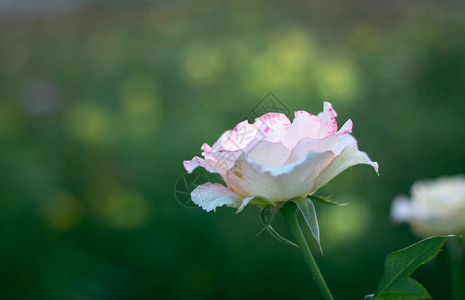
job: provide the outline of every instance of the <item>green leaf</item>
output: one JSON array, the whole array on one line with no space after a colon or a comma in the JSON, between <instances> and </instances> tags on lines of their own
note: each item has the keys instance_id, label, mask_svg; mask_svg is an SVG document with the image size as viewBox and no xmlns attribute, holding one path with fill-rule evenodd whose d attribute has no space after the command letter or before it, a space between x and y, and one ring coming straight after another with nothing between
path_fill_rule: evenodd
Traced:
<instances>
[{"instance_id":1,"label":"green leaf","mask_svg":"<svg viewBox=\"0 0 465 300\"><path fill-rule=\"evenodd\" d=\"M291 201L295 203L301 212L312 234L316 240L320 249L321 253L323 253L321 246L320 241L319 227L316 213L315 208L313 203L310 199L306 198L296 198L291 200Z\"/></svg>"},{"instance_id":2,"label":"green leaf","mask_svg":"<svg viewBox=\"0 0 465 300\"><path fill-rule=\"evenodd\" d=\"M326 197L315 195L309 195L306 197L312 200L320 202L326 204L334 206L344 206L348 204L346 203L341 203L330 200L330 196Z\"/></svg>"},{"instance_id":3,"label":"green leaf","mask_svg":"<svg viewBox=\"0 0 465 300\"><path fill-rule=\"evenodd\" d=\"M431 297L424 287L420 283L409 277L419 266L427 262L437 255L445 241L449 236L439 236L435 237L430 237L408 247L394 252L388 255L386 259L384 276L372 299L386 300L401 299L413 300L422 299L430 299Z\"/></svg>"},{"instance_id":4,"label":"green leaf","mask_svg":"<svg viewBox=\"0 0 465 300\"><path fill-rule=\"evenodd\" d=\"M282 236L270 225L274 217L279 209L279 207L269 206L262 208L259 215L261 223L265 226L263 228L257 235L257 236L263 232L265 230L275 239L279 242L285 245L289 245L294 247L299 248L299 246L291 241L287 239Z\"/></svg>"}]
</instances>

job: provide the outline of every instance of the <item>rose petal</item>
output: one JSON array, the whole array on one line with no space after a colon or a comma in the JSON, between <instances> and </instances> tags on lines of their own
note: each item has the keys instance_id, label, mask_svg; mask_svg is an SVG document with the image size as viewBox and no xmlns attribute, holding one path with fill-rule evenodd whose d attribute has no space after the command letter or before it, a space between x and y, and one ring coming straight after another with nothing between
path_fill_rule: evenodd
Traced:
<instances>
[{"instance_id":1,"label":"rose petal","mask_svg":"<svg viewBox=\"0 0 465 300\"><path fill-rule=\"evenodd\" d=\"M343 150L347 147L351 147L358 150L358 147L356 139L351 135L349 134L345 134L339 139L337 144L332 150L336 155L340 155Z\"/></svg>"},{"instance_id":2,"label":"rose petal","mask_svg":"<svg viewBox=\"0 0 465 300\"><path fill-rule=\"evenodd\" d=\"M321 153L309 153L301 159L293 163L279 167L267 167L256 162L251 158L245 154L239 157L234 167L225 173L224 178L231 190L244 197L257 196L265 197L274 202L286 201L299 196L305 196L312 192L312 186L315 179L322 169L328 165L335 156L331 151Z\"/></svg>"},{"instance_id":3,"label":"rose petal","mask_svg":"<svg viewBox=\"0 0 465 300\"><path fill-rule=\"evenodd\" d=\"M340 136L336 135L332 135L322 139L313 139L309 138L301 139L293 149L291 154L285 163L286 164L292 163L300 159L305 156L310 152L320 153L322 152L331 151L337 144L341 138Z\"/></svg>"},{"instance_id":4,"label":"rose petal","mask_svg":"<svg viewBox=\"0 0 465 300\"><path fill-rule=\"evenodd\" d=\"M312 190L316 191L327 183L339 174L348 168L355 165L362 164L367 164L372 166L378 174L378 164L370 160L366 153L349 146L344 148L340 154L326 167L322 171L317 177L314 185Z\"/></svg>"},{"instance_id":5,"label":"rose petal","mask_svg":"<svg viewBox=\"0 0 465 300\"><path fill-rule=\"evenodd\" d=\"M278 135L275 131L281 132L282 128L289 125L290 123L289 119L284 114L278 113L268 113L256 119L252 125L246 120L238 124L232 131L230 135L222 146L224 150L234 151L239 149L243 149L249 145L253 141L257 141L265 139L272 142Z\"/></svg>"},{"instance_id":6,"label":"rose petal","mask_svg":"<svg viewBox=\"0 0 465 300\"><path fill-rule=\"evenodd\" d=\"M242 198L230 190L226 187L220 184L216 183L206 183L201 185L200 185L191 193L192 201L199 206L208 212L213 210L216 211L216 208L224 205L237 208L242 204Z\"/></svg>"},{"instance_id":7,"label":"rose petal","mask_svg":"<svg viewBox=\"0 0 465 300\"><path fill-rule=\"evenodd\" d=\"M250 201L254 199L256 197L252 196L250 197L244 198L241 204L237 210L236 213L238 213L242 212L246 205L247 206L250 202Z\"/></svg>"},{"instance_id":8,"label":"rose petal","mask_svg":"<svg viewBox=\"0 0 465 300\"><path fill-rule=\"evenodd\" d=\"M332 107L332 105L328 102L324 102L324 111L318 114L318 118L321 124L321 133L320 131L321 136L320 137L326 136L335 133L337 130L337 124L336 120L337 114Z\"/></svg>"},{"instance_id":9,"label":"rose petal","mask_svg":"<svg viewBox=\"0 0 465 300\"><path fill-rule=\"evenodd\" d=\"M197 156L196 156L191 160L185 160L183 163L184 167L189 174L193 172L196 168L200 166L204 168L208 171L212 173L214 173L216 172L213 172L213 168L205 161L206 160Z\"/></svg>"},{"instance_id":10,"label":"rose petal","mask_svg":"<svg viewBox=\"0 0 465 300\"><path fill-rule=\"evenodd\" d=\"M350 118L349 120L347 120L336 134L341 135L348 133L352 133L353 122Z\"/></svg>"},{"instance_id":11,"label":"rose petal","mask_svg":"<svg viewBox=\"0 0 465 300\"><path fill-rule=\"evenodd\" d=\"M258 143L250 150L245 151L254 161L260 164L271 167L278 167L283 165L287 160L291 154L291 150L287 148L281 143L274 143L266 141L262 141Z\"/></svg>"}]
</instances>

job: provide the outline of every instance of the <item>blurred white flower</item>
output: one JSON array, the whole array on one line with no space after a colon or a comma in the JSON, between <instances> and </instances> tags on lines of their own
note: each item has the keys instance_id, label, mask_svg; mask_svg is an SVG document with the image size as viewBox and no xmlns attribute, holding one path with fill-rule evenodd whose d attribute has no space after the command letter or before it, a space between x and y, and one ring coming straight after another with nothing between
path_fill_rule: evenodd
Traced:
<instances>
[{"instance_id":1,"label":"blurred white flower","mask_svg":"<svg viewBox=\"0 0 465 300\"><path fill-rule=\"evenodd\" d=\"M398 196L392 204L391 215L394 220L398 222L407 222L411 224L413 230L417 235L422 236L457 234L465 233L465 176L459 175L454 177L442 177L435 180L421 181L415 183L411 189L411 199L405 196Z\"/></svg>"}]
</instances>

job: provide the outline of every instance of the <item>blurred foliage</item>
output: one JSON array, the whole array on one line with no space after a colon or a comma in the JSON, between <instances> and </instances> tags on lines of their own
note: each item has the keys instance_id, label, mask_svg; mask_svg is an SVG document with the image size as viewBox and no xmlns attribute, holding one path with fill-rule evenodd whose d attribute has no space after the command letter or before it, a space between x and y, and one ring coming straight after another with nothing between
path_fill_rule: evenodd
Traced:
<instances>
[{"instance_id":1,"label":"blurred foliage","mask_svg":"<svg viewBox=\"0 0 465 300\"><path fill-rule=\"evenodd\" d=\"M351 117L360 148L381 164L378 178L369 167L357 167L343 173L321 191L322 196L332 194L335 201L350 203L342 208L317 205L325 254L316 258L337 299L360 299L377 287L386 254L417 241L406 226L393 226L388 217L391 200L399 193L406 193L414 180L465 172L465 84L465 7L461 2L383 1L213 1L86 2L69 10L5 11L0 14L0 256L1 299L149 299L159 297L181 299L305 299L319 296L311 277L296 250L282 246L265 234L255 236L261 228L257 209L252 207L237 215L233 209L222 208L213 214L183 207L174 199L174 185L183 172L182 161L200 153L202 142L213 143L218 136L245 117L268 91L273 91L290 110L321 111L324 99L332 102L339 115L339 125ZM449 299L447 274L441 256L414 274L435 299ZM275 228L289 236L282 219L277 217Z\"/></svg>"}]
</instances>

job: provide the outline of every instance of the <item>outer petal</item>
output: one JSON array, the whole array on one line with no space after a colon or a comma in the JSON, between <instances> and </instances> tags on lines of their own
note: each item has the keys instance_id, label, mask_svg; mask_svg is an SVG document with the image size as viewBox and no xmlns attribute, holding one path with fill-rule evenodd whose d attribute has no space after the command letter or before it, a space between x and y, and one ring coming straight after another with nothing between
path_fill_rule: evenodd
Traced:
<instances>
[{"instance_id":1,"label":"outer petal","mask_svg":"<svg viewBox=\"0 0 465 300\"><path fill-rule=\"evenodd\" d=\"M360 151L355 148L348 146L343 149L339 156L338 156L333 160L331 162L318 176L312 189L312 193L316 191L327 183L339 174L348 168L355 165L362 164L366 164L371 165L378 173L378 164L370 160L366 153Z\"/></svg>"},{"instance_id":2,"label":"outer petal","mask_svg":"<svg viewBox=\"0 0 465 300\"><path fill-rule=\"evenodd\" d=\"M230 190L226 187L220 184L216 183L204 183L206 184L199 185L191 194L192 201L196 204L201 207L208 212L213 210L216 211L216 208L224 205L237 208L240 207L243 198L239 196Z\"/></svg>"},{"instance_id":3,"label":"outer petal","mask_svg":"<svg viewBox=\"0 0 465 300\"><path fill-rule=\"evenodd\" d=\"M184 167L188 173L192 173L194 169L195 169L200 166L207 170L208 172L213 173L218 173L215 166L209 163L204 159L197 156L195 156L191 161L187 160L183 162Z\"/></svg>"},{"instance_id":4,"label":"outer petal","mask_svg":"<svg viewBox=\"0 0 465 300\"><path fill-rule=\"evenodd\" d=\"M201 150L203 150L203 151L202 155L205 156L209 153L213 151L213 152L221 150L224 143L229 137L230 136L232 131L231 130L227 130L222 134L218 140L214 143L212 147L205 143L202 145Z\"/></svg>"},{"instance_id":5,"label":"outer petal","mask_svg":"<svg viewBox=\"0 0 465 300\"><path fill-rule=\"evenodd\" d=\"M304 157L296 162L279 167L269 167L261 165L245 154L238 158L234 167L226 172L223 178L231 190L243 197L258 196L264 197L274 202L286 201L299 196L306 196L311 192L314 181L317 175L333 160L335 156L331 151L320 153L309 153Z\"/></svg>"}]
</instances>

